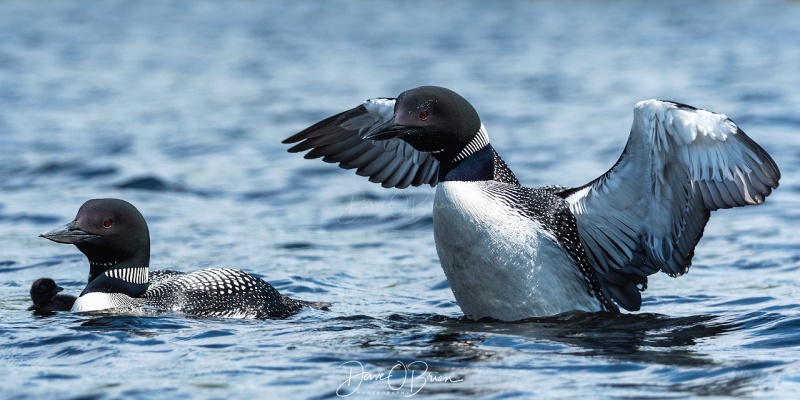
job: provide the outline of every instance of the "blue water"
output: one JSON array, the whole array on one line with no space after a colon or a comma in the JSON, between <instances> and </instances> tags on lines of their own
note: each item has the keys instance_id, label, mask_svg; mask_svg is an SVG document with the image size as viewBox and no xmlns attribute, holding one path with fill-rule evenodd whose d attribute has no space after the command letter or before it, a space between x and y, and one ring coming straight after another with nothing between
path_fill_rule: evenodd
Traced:
<instances>
[{"instance_id":1,"label":"blue water","mask_svg":"<svg viewBox=\"0 0 800 400\"><path fill-rule=\"evenodd\" d=\"M150 399L155 398L336 398L424 397L541 398L691 398L699 397L790 398L800 395L800 179L800 3L796 1L615 2L452 2L438 1L226 2L0 1L0 378L0 398ZM784 175L779 189L761 206L713 213L689 274L678 279L652 276L642 311L617 318L577 315L513 324L458 321L461 314L439 266L432 238L432 189L387 190L329 164L287 153L281 140L320 119L356 105L369 97L390 96L422 84L446 86L466 96L480 113L496 148L525 185L581 185L613 165L626 142L635 101L651 98L669 99L727 114L773 155ZM29 286L37 277L54 277L71 295L81 292L88 270L85 259L75 248L39 239L39 233L71 220L85 199L116 196L134 203L148 219L152 240L152 268L188 271L215 266L235 267L260 275L292 298L333 303L330 311L308 310L279 321L199 319L175 315L126 316L58 314L44 318L27 311Z\"/></svg>"}]
</instances>

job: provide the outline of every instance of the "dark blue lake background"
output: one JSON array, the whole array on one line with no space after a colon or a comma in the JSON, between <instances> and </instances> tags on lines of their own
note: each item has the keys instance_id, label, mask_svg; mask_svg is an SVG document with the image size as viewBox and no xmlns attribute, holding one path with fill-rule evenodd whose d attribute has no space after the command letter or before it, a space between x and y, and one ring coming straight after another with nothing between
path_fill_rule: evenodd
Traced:
<instances>
[{"instance_id":1,"label":"dark blue lake background","mask_svg":"<svg viewBox=\"0 0 800 400\"><path fill-rule=\"evenodd\" d=\"M152 2L98 1L1 1L0 10L0 398L27 399L335 398L337 393L355 398L457 398L693 398L697 397L792 398L800 395L800 179L800 1L555 2L343 1L185 1ZM642 312L615 318L576 315L517 324L464 322L437 260L432 233L432 188L388 191L338 167L287 153L280 140L325 117L355 106L369 97L390 96L423 84L446 86L464 95L478 110L497 149L525 185L582 185L608 169L623 150L636 101L659 97L726 114L773 155L783 174L780 188L761 206L713 213L689 274L676 280L662 274L651 277ZM85 199L121 197L138 206L150 224L153 268L187 271L225 265L260 275L290 297L333 303L330 311L307 310L280 321L197 319L176 315L129 316L60 314L44 318L28 313L30 284L39 277L53 277L73 295L84 287L89 266L77 249L40 239L39 233L71 220Z\"/></svg>"}]
</instances>

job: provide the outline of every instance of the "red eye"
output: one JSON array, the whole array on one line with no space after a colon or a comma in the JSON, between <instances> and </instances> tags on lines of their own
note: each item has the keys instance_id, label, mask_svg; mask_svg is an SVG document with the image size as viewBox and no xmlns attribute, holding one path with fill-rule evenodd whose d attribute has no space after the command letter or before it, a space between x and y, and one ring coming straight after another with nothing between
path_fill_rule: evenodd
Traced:
<instances>
[{"instance_id":1,"label":"red eye","mask_svg":"<svg viewBox=\"0 0 800 400\"><path fill-rule=\"evenodd\" d=\"M103 226L106 228L110 228L113 224L113 219L108 219L103 222Z\"/></svg>"},{"instance_id":2,"label":"red eye","mask_svg":"<svg viewBox=\"0 0 800 400\"><path fill-rule=\"evenodd\" d=\"M429 114L427 111L423 111L418 114L420 115L418 115L421 120L426 120L428 118Z\"/></svg>"}]
</instances>

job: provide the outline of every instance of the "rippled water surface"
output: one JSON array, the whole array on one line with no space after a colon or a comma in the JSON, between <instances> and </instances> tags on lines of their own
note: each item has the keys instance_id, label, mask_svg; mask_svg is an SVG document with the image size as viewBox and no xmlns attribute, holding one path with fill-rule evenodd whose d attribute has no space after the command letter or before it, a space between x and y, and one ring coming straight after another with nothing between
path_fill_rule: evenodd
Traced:
<instances>
[{"instance_id":1,"label":"rippled water surface","mask_svg":"<svg viewBox=\"0 0 800 400\"><path fill-rule=\"evenodd\" d=\"M517 398L693 398L699 395L790 399L800 393L800 314L798 281L800 224L800 1L627 2L473 2L411 1L384 3L361 1L306 2L198 1L131 2L3 1L0 5L0 365L1 398L307 398L452 397ZM520 323L464 322L437 260L432 235L432 189L387 190L331 165L287 153L280 140L323 118L377 96L390 96L422 84L444 85L464 95L479 111L497 149L525 185L582 185L612 166L625 144L635 101L651 98L670 99L727 114L772 154L784 174L780 187L763 206L715 212L698 248L691 274L680 279L652 276L642 312L615 317L577 314ZM32 315L28 290L35 278L52 276L73 295L85 285L88 264L76 249L37 238L43 231L71 220L85 199L116 196L134 203L150 222L153 268L188 271L215 266L235 267L260 275L290 297L333 303L330 311L308 310L280 321L198 319L175 315Z\"/></svg>"}]
</instances>

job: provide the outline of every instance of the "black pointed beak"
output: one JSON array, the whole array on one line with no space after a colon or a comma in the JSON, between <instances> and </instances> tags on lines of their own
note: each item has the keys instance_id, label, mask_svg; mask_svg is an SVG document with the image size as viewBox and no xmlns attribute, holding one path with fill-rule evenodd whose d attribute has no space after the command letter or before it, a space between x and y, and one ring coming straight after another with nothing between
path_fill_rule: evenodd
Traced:
<instances>
[{"instance_id":1,"label":"black pointed beak","mask_svg":"<svg viewBox=\"0 0 800 400\"><path fill-rule=\"evenodd\" d=\"M77 244L99 237L96 235L88 233L76 227L74 221L46 232L39 236L58 243L71 244Z\"/></svg>"},{"instance_id":2,"label":"black pointed beak","mask_svg":"<svg viewBox=\"0 0 800 400\"><path fill-rule=\"evenodd\" d=\"M393 119L375 126L362 135L362 139L367 140L386 140L397 137L406 131L408 127L396 124L395 124Z\"/></svg>"},{"instance_id":3,"label":"black pointed beak","mask_svg":"<svg viewBox=\"0 0 800 400\"><path fill-rule=\"evenodd\" d=\"M55 293L59 293L63 291L64 289L63 287L57 286L56 285L55 292Z\"/></svg>"}]
</instances>

